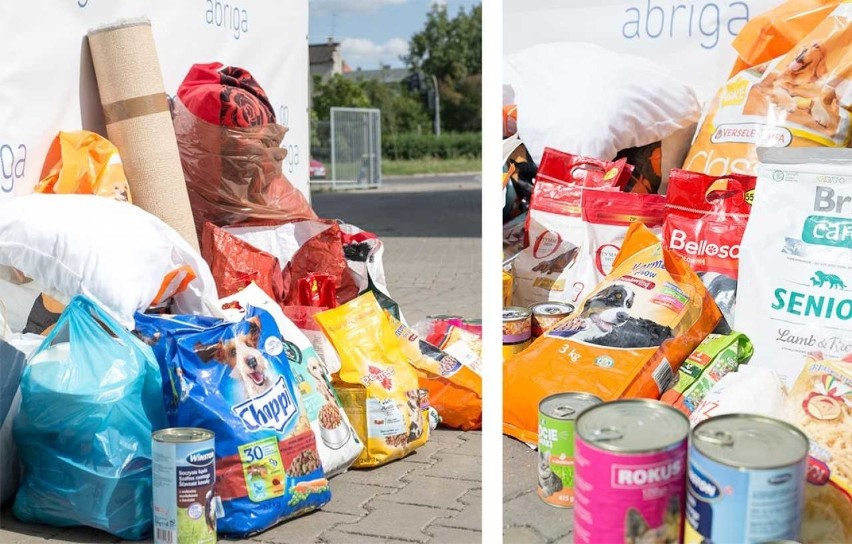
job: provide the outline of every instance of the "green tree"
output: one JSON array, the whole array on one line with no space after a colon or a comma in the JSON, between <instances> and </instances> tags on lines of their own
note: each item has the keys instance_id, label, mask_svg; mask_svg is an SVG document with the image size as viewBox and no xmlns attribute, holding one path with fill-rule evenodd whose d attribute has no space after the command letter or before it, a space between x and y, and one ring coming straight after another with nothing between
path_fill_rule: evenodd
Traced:
<instances>
[{"instance_id":1,"label":"green tree","mask_svg":"<svg viewBox=\"0 0 852 544\"><path fill-rule=\"evenodd\" d=\"M372 106L381 110L383 132L390 134L409 132L417 132L419 128L424 128L428 131L431 126L430 118L420 98L411 94L402 84L387 84L377 80L365 80L361 84Z\"/></svg>"},{"instance_id":2,"label":"green tree","mask_svg":"<svg viewBox=\"0 0 852 544\"><path fill-rule=\"evenodd\" d=\"M364 108L371 107L371 101L360 82L354 81L336 74L327 81L323 82L317 77L315 81L313 95L313 110L318 120L323 121L330 120L330 107L343 107Z\"/></svg>"},{"instance_id":3,"label":"green tree","mask_svg":"<svg viewBox=\"0 0 852 544\"><path fill-rule=\"evenodd\" d=\"M427 16L427 20L423 30L413 35L409 44L409 54L403 59L414 73L420 71L437 78L441 101L442 127L448 130L463 131L481 131L481 46L482 42L481 13L481 4L472 8L469 13L462 7L453 19L449 15L446 6L434 4Z\"/></svg>"}]
</instances>

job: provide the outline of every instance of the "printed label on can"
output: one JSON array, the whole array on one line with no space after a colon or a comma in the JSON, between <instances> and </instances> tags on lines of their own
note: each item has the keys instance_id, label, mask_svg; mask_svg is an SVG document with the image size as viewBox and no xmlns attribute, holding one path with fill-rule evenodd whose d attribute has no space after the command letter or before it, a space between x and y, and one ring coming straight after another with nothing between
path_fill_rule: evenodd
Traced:
<instances>
[{"instance_id":1,"label":"printed label on can","mask_svg":"<svg viewBox=\"0 0 852 544\"><path fill-rule=\"evenodd\" d=\"M575 543L584 544L607 542L652 542L675 544L680 541L683 513L687 444L685 440L664 451L648 453L617 453L600 450L589 445L578 437L575 446Z\"/></svg>"},{"instance_id":2,"label":"printed label on can","mask_svg":"<svg viewBox=\"0 0 852 544\"><path fill-rule=\"evenodd\" d=\"M778 469L760 470L750 470L724 465L714 461L704 455L695 448L691 448L687 484L686 519L684 537L684 544L700 544L706 542L763 542L775 540L798 540L804 503L804 496L806 464L804 460L794 465Z\"/></svg>"},{"instance_id":3,"label":"printed label on can","mask_svg":"<svg viewBox=\"0 0 852 544\"><path fill-rule=\"evenodd\" d=\"M503 357L504 361L510 359L515 355L525 350L531 344L530 340L526 340L526 341L518 343L512 344L503 344Z\"/></svg>"},{"instance_id":4,"label":"printed label on can","mask_svg":"<svg viewBox=\"0 0 852 544\"><path fill-rule=\"evenodd\" d=\"M539 416L538 439L538 486L537 490L539 497L549 504L561 507L574 507L574 420L552 418L540 412Z\"/></svg>"},{"instance_id":5,"label":"printed label on can","mask_svg":"<svg viewBox=\"0 0 852 544\"><path fill-rule=\"evenodd\" d=\"M154 441L153 456L154 541L158 544L207 544L216 542L216 503L214 499L215 463L213 440L179 443Z\"/></svg>"}]
</instances>

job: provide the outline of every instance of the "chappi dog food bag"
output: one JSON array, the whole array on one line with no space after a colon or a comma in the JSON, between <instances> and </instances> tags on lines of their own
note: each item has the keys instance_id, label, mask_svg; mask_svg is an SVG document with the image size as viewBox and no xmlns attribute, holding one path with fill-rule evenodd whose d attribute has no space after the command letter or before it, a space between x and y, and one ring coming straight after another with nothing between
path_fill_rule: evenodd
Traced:
<instances>
[{"instance_id":1,"label":"chappi dog food bag","mask_svg":"<svg viewBox=\"0 0 852 544\"><path fill-rule=\"evenodd\" d=\"M282 344L313 431L317 438L318 449L325 473L329 477L345 471L361 453L363 446L351 425L332 387L330 373L306 336L287 318L279 305L256 284L252 283L247 287L233 296L220 299L222 310L228 320L239 321L246 317L258 316L264 311L273 317L280 332Z\"/></svg>"},{"instance_id":2,"label":"chappi dog food bag","mask_svg":"<svg viewBox=\"0 0 852 544\"><path fill-rule=\"evenodd\" d=\"M331 495L321 462L316 440L288 360L288 351L273 317L266 312L257 309L255 314L235 323L225 323L194 334L169 335L167 357L174 362L188 385L188 394L180 400L174 422L176 426L205 428L215 433L216 490L222 501L225 516L218 520L218 532L226 537L241 538L262 531L282 521L319 508L330 500Z\"/></svg>"},{"instance_id":3,"label":"chappi dog food bag","mask_svg":"<svg viewBox=\"0 0 852 544\"><path fill-rule=\"evenodd\" d=\"M721 318L721 314L699 278L680 257L664 248L658 238L643 224L632 223L610 273L577 307L575 311L533 342L531 346L504 364L504 433L531 444L537 443L537 403L547 395L567 391L585 391L606 400L636 397L658 399L673 381L682 363L713 329Z\"/></svg>"},{"instance_id":4,"label":"chappi dog food bag","mask_svg":"<svg viewBox=\"0 0 852 544\"><path fill-rule=\"evenodd\" d=\"M842 359L852 352L852 224L852 158L847 150L821 149L785 149L767 148L759 150L758 180L752 212L741 246L740 275L737 302L736 328L750 337L755 347L755 356L751 364L769 367L777 372L789 388L801 371L807 353L818 350L828 359Z\"/></svg>"},{"instance_id":5,"label":"chappi dog food bag","mask_svg":"<svg viewBox=\"0 0 852 544\"><path fill-rule=\"evenodd\" d=\"M360 468L375 467L407 455L426 442L429 437L427 392L419 388L417 374L403 352L393 326L372 292L368 292L339 307L317 314L316 318L339 354L342 366L335 378L334 385L348 417L365 447L353 467Z\"/></svg>"}]
</instances>

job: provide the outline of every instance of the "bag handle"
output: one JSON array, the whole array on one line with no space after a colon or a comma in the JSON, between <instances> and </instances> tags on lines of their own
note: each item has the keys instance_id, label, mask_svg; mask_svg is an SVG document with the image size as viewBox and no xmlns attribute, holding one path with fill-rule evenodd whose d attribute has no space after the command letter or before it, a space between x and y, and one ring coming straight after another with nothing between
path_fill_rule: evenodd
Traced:
<instances>
[{"instance_id":1,"label":"bag handle","mask_svg":"<svg viewBox=\"0 0 852 544\"><path fill-rule=\"evenodd\" d=\"M735 199L735 203L739 204L743 202L745 198L745 190L743 186L738 180L731 178L721 178L714 181L707 189L705 193L705 199L707 203L715 206L726 200Z\"/></svg>"},{"instance_id":2,"label":"bag handle","mask_svg":"<svg viewBox=\"0 0 852 544\"><path fill-rule=\"evenodd\" d=\"M144 343L126 330L120 323L93 301L84 295L77 295L72 298L59 320L43 342L41 346L51 346L60 332L64 329L67 313L76 310L85 312L117 342L129 348L141 350Z\"/></svg>"}]
</instances>

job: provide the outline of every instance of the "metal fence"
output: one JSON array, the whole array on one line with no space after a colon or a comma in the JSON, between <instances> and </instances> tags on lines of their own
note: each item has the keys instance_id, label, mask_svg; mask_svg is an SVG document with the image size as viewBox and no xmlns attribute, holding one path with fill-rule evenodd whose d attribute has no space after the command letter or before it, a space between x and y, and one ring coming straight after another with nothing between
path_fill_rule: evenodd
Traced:
<instances>
[{"instance_id":1,"label":"metal fence","mask_svg":"<svg viewBox=\"0 0 852 544\"><path fill-rule=\"evenodd\" d=\"M330 183L333 188L368 188L381 186L381 112L377 109L345 108L331 108L327 140L328 144L326 149L324 134L317 134L318 155L325 155L322 151L328 151L329 160L326 164L327 180L313 180L312 183Z\"/></svg>"}]
</instances>

